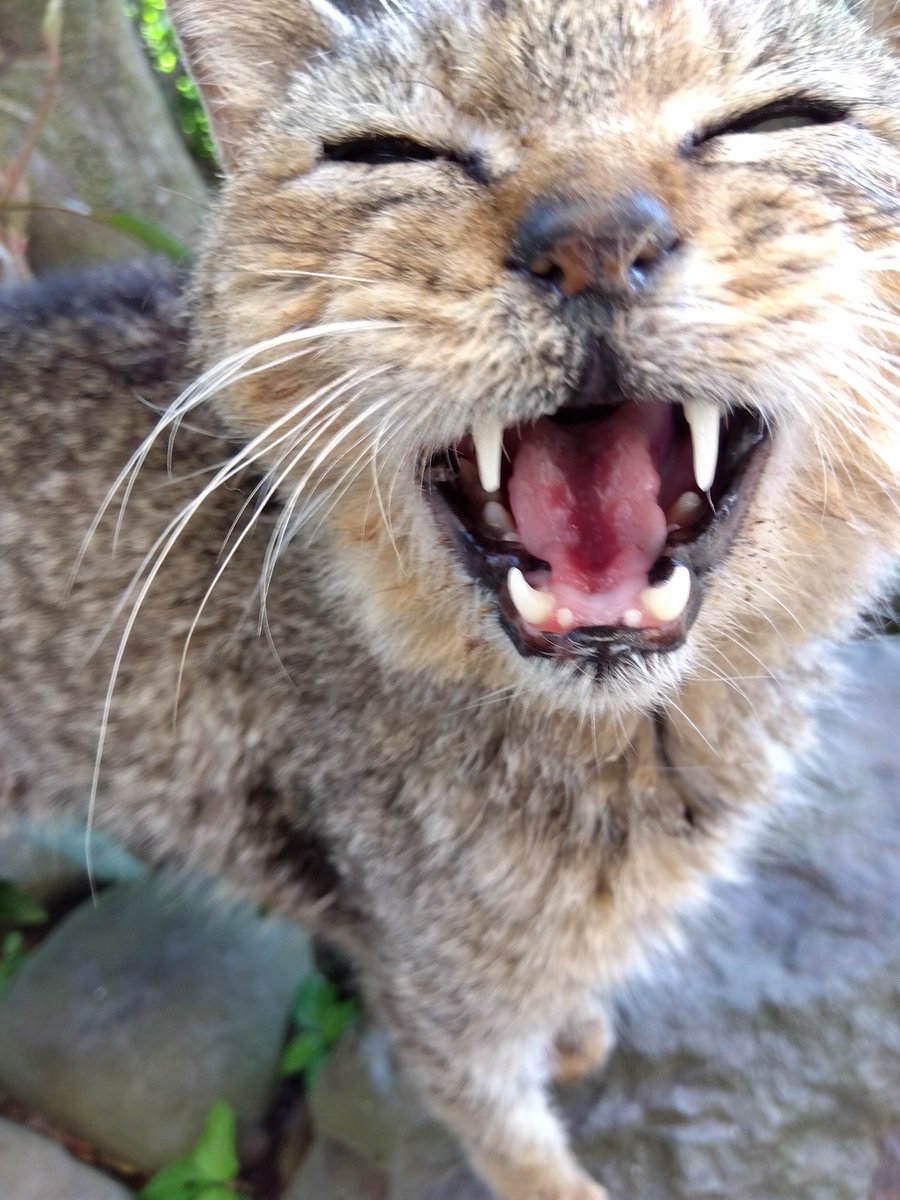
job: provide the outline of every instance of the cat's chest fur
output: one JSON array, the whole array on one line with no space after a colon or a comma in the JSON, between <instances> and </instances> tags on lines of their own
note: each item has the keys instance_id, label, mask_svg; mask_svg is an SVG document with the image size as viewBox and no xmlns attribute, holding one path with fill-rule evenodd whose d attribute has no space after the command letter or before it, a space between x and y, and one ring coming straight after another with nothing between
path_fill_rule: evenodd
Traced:
<instances>
[{"instance_id":1,"label":"cat's chest fur","mask_svg":"<svg viewBox=\"0 0 900 1200\"><path fill-rule=\"evenodd\" d=\"M773 763L803 740L799 698L778 700L761 687L735 704L720 685L685 690L682 709L610 727L510 705L507 698L380 669L357 639L338 624L327 633L322 609L308 599L312 588L302 569L295 574L288 554L268 598L267 614L281 669L243 682L239 692L244 721L223 732L223 743L267 746L241 800L251 839L272 848L271 898L282 906L313 900L327 929L346 933L356 954L368 955L367 931L390 928L397 936L421 941L426 957L474 936L469 962L499 959L533 991L536 958L552 980L563 974L572 988L610 987L645 953L674 934L673 918L704 896L710 878L729 874L759 820L767 818L781 782ZM179 720L191 730L190 683ZM762 723L752 712L753 699L768 706L769 719ZM211 662L193 665L219 689ZM553 1008L564 991L550 982L546 1001ZM208 751L208 732L197 764L202 770ZM201 716L209 710L210 697L201 695Z\"/></svg>"}]
</instances>

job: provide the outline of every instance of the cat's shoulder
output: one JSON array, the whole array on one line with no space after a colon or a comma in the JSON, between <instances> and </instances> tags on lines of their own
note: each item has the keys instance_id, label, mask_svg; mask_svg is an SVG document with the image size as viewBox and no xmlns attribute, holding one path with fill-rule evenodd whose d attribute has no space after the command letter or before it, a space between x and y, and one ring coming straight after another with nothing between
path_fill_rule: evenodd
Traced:
<instances>
[{"instance_id":1,"label":"cat's shoulder","mask_svg":"<svg viewBox=\"0 0 900 1200\"><path fill-rule=\"evenodd\" d=\"M184 274L168 264L124 263L58 271L27 282L0 288L0 356L6 376L68 376L99 373L132 386L146 386L183 375L186 365L189 335Z\"/></svg>"}]
</instances>

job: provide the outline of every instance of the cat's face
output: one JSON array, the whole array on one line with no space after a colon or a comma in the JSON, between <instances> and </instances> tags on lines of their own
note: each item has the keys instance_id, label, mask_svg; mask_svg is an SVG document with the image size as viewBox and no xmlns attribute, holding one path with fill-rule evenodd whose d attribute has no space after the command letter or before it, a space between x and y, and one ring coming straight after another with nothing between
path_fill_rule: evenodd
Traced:
<instances>
[{"instance_id":1,"label":"cat's face","mask_svg":"<svg viewBox=\"0 0 900 1200\"><path fill-rule=\"evenodd\" d=\"M900 231L900 82L888 55L844 4L826 0L632 0L409 4L419 15L343 28L322 3L256 0L237 17L280 66L228 128L232 170L201 266L211 362L268 338L283 341L249 365L288 359L233 384L218 402L234 423L253 434L274 423L267 460L282 492L324 537L331 582L386 659L570 698L649 706L688 677L763 673L798 639L838 631L867 599L900 535L896 505ZM229 76L220 5L177 0L199 75ZM269 19L276 10L292 27L276 48ZM330 47L302 64L296 45ZM281 336L316 327L327 331L294 343Z\"/></svg>"}]
</instances>

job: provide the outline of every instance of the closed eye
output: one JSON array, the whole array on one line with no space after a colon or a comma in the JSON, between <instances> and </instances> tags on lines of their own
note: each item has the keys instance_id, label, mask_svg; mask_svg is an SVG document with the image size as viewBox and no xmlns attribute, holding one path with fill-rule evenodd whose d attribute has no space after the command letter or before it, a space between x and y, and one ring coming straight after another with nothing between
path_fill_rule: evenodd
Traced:
<instances>
[{"instance_id":1,"label":"closed eye","mask_svg":"<svg viewBox=\"0 0 900 1200\"><path fill-rule=\"evenodd\" d=\"M331 161L363 163L371 165L377 165L444 160L460 166L472 179L483 185L489 182L483 161L477 154L462 154L444 147L429 146L403 136L383 135L366 135L337 142L323 143L323 157Z\"/></svg>"},{"instance_id":2,"label":"closed eye","mask_svg":"<svg viewBox=\"0 0 900 1200\"><path fill-rule=\"evenodd\" d=\"M692 139L695 147L717 138L738 134L762 134L781 130L836 123L846 120L848 113L846 108L833 102L807 96L794 96L777 100L745 114L738 115L708 129Z\"/></svg>"}]
</instances>

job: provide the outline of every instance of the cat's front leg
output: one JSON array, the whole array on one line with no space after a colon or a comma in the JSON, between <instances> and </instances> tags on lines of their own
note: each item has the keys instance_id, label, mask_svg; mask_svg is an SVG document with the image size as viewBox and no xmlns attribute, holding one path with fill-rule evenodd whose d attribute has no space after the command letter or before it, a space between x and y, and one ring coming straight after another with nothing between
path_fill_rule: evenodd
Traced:
<instances>
[{"instance_id":1,"label":"cat's front leg","mask_svg":"<svg viewBox=\"0 0 900 1200\"><path fill-rule=\"evenodd\" d=\"M457 1074L460 1103L450 1099L444 1086L434 1101L444 1119L457 1133L478 1173L488 1183L498 1200L607 1200L607 1192L582 1169L570 1150L562 1124L549 1106L543 1083L529 1077L528 1068L510 1069L509 1061L499 1070L495 1062L469 1063L463 1079Z\"/></svg>"},{"instance_id":2,"label":"cat's front leg","mask_svg":"<svg viewBox=\"0 0 900 1200\"><path fill-rule=\"evenodd\" d=\"M468 1024L464 1040L454 1042L434 1030L425 1045L409 1037L416 1024L406 1024L394 1008L393 1034L402 1063L424 1099L460 1140L474 1167L499 1200L608 1200L608 1193L581 1168L570 1149L563 1126L548 1102L545 1083L554 1058L548 1038L529 1038L501 1043L484 1039Z\"/></svg>"}]
</instances>

